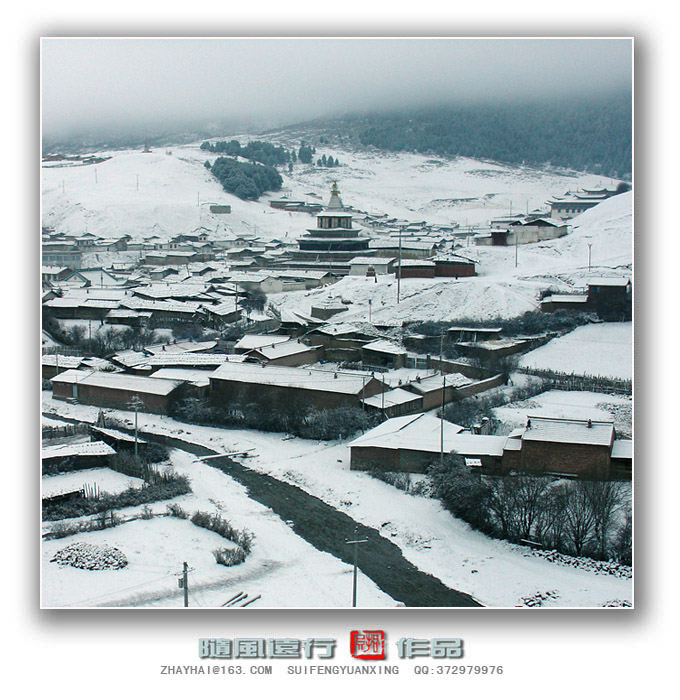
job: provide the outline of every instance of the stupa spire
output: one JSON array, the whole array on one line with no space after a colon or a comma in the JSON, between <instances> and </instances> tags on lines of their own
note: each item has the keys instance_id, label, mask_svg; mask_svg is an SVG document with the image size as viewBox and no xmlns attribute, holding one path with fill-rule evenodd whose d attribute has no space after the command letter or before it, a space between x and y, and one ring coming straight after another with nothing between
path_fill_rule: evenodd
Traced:
<instances>
[{"instance_id":1,"label":"stupa spire","mask_svg":"<svg viewBox=\"0 0 680 700\"><path fill-rule=\"evenodd\" d=\"M327 208L332 210L339 209L345 209L339 195L339 191L337 181L334 181L332 187L331 192L331 196Z\"/></svg>"}]
</instances>

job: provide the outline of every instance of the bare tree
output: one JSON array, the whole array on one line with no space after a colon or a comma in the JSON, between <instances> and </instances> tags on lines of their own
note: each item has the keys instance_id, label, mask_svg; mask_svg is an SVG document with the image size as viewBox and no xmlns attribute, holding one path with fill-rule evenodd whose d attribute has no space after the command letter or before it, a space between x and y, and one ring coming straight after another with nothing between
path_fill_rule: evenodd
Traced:
<instances>
[{"instance_id":1,"label":"bare tree","mask_svg":"<svg viewBox=\"0 0 680 700\"><path fill-rule=\"evenodd\" d=\"M529 539L541 513L542 497L549 481L544 478L524 474L514 477L514 483L512 529L518 539Z\"/></svg>"},{"instance_id":2,"label":"bare tree","mask_svg":"<svg viewBox=\"0 0 680 700\"><path fill-rule=\"evenodd\" d=\"M594 537L597 543L597 553L600 559L607 558L610 531L615 516L624 505L624 490L621 481L596 481L584 482L583 487L589 501L594 520Z\"/></svg>"},{"instance_id":3,"label":"bare tree","mask_svg":"<svg viewBox=\"0 0 680 700\"><path fill-rule=\"evenodd\" d=\"M560 485L555 487L550 486L541 494L539 514L535 526L535 537L545 547L558 550L562 549L563 545L566 515L566 504L568 497L568 486Z\"/></svg>"},{"instance_id":4,"label":"bare tree","mask_svg":"<svg viewBox=\"0 0 680 700\"><path fill-rule=\"evenodd\" d=\"M586 546L592 539L595 533L597 520L593 511L588 482L578 481L571 485L565 505L565 534L567 541L577 556L581 556Z\"/></svg>"}]
</instances>

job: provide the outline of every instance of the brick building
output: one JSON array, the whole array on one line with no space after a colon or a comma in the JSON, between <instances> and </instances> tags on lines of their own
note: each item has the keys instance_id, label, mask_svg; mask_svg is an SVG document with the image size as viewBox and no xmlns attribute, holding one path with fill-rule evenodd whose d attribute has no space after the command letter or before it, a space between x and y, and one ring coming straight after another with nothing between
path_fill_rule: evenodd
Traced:
<instances>
[{"instance_id":1,"label":"brick building","mask_svg":"<svg viewBox=\"0 0 680 700\"><path fill-rule=\"evenodd\" d=\"M130 406L133 401L139 402L140 410L151 413L167 414L169 403L182 382L120 373L97 372L78 370L68 370L52 378L53 398L89 405L126 410L131 410Z\"/></svg>"},{"instance_id":2,"label":"brick building","mask_svg":"<svg viewBox=\"0 0 680 700\"><path fill-rule=\"evenodd\" d=\"M356 372L346 373L306 368L275 366L271 365L265 366L248 362L227 362L213 373L210 380L211 399L218 403L234 401L263 404L271 410L291 411L296 408L312 408L320 410L346 406L360 407L362 400L383 391L383 384L370 374Z\"/></svg>"}]
</instances>

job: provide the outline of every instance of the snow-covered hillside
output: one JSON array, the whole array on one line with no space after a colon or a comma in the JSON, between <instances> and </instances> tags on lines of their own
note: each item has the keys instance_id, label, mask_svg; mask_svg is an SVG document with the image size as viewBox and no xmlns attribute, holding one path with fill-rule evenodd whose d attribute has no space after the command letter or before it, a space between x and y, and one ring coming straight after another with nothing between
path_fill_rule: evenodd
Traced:
<instances>
[{"instance_id":1,"label":"snow-covered hillside","mask_svg":"<svg viewBox=\"0 0 680 700\"><path fill-rule=\"evenodd\" d=\"M313 220L308 214L276 211L268 207L269 196L264 195L259 202L247 202L227 193L203 166L206 159L213 161L216 155L202 150L197 144L146 153L138 151L114 151L101 154L112 158L97 165L58 167L53 162L43 166L43 225L68 233L81 234L86 231L106 237L127 234L135 238L152 235L172 235L189 232L200 225L217 232L226 227L236 232L253 231L266 238L283 237L298 238ZM593 175L560 175L533 169L499 165L463 158L447 160L414 154L392 154L363 151L355 152L328 149L343 165L330 169L297 164L292 174L283 171L284 193L294 199L326 203L332 182L338 180L344 203L364 212L438 224L485 225L494 217L543 207L547 198L578 187L617 184L613 180ZM231 204L232 215L212 215L208 203ZM296 144L278 140L291 148Z\"/></svg>"},{"instance_id":2,"label":"snow-covered hillside","mask_svg":"<svg viewBox=\"0 0 680 700\"><path fill-rule=\"evenodd\" d=\"M350 309L337 320L368 320L370 299L372 320L438 319L512 317L537 307L540 292L549 287L567 292L582 286L586 277L629 273L632 260L632 193L615 196L571 221L572 232L564 238L520 247L516 267L514 248L464 246L455 251L478 262L477 279L402 280L400 304L396 305L396 283L393 276L378 277L377 284L362 278L347 278L332 286L311 293L299 292L273 296L271 300L308 313L313 302L341 296L352 302ZM278 238L293 243L315 221L309 214L271 209L267 194L259 202L245 201L226 193L202 164L213 155L195 145L144 153L140 151L113 151L110 159L97 165L70 167L43 166L43 224L65 233L80 234L86 231L107 237L128 234L137 239L154 234L164 237L192 231L201 225L215 236L250 231L265 239ZM325 203L332 181L337 178L345 204L364 211L432 223L486 224L490 218L510 212L541 206L549 196L582 186L614 183L598 176L568 176L465 159L442 160L414 154L381 154L332 150L344 165L331 169L297 165L291 175L283 174L285 193L291 198ZM210 214L209 203L231 204L231 215ZM588 244L592 244L592 270L588 270ZM281 138L282 145L294 146Z\"/></svg>"}]
</instances>

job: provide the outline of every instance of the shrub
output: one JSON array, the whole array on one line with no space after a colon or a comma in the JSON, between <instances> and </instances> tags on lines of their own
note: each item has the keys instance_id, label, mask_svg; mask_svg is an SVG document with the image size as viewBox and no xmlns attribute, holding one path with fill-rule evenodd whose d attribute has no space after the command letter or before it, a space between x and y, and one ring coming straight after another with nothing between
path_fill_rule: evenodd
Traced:
<instances>
[{"instance_id":1,"label":"shrub","mask_svg":"<svg viewBox=\"0 0 680 700\"><path fill-rule=\"evenodd\" d=\"M372 421L366 413L360 409L352 407L340 407L323 411L313 411L304 419L296 432L302 438L322 440L344 439L360 431L365 431L372 427Z\"/></svg>"},{"instance_id":2,"label":"shrub","mask_svg":"<svg viewBox=\"0 0 680 700\"><path fill-rule=\"evenodd\" d=\"M141 518L146 520L151 519L154 517L154 513L150 506L148 504L143 506L141 514Z\"/></svg>"},{"instance_id":3,"label":"shrub","mask_svg":"<svg viewBox=\"0 0 680 700\"><path fill-rule=\"evenodd\" d=\"M400 490L407 492L407 493L411 491L411 483L410 474L402 472L393 472L385 471L379 468L374 468L369 470L369 474L373 477L395 487Z\"/></svg>"},{"instance_id":4,"label":"shrub","mask_svg":"<svg viewBox=\"0 0 680 700\"><path fill-rule=\"evenodd\" d=\"M168 460L169 456L169 451L165 446L158 443L151 442L147 443L143 451L143 456L146 462L150 464L162 462Z\"/></svg>"},{"instance_id":5,"label":"shrub","mask_svg":"<svg viewBox=\"0 0 680 700\"><path fill-rule=\"evenodd\" d=\"M431 479L434 495L441 500L444 506L456 516L464 520L473 527L487 533L492 531L492 518L490 510L491 493L488 487L479 475L472 473L465 465L463 458L456 454L445 455L443 462L437 461L429 466L427 472Z\"/></svg>"},{"instance_id":6,"label":"shrub","mask_svg":"<svg viewBox=\"0 0 680 700\"><path fill-rule=\"evenodd\" d=\"M167 505L166 510L169 516L183 519L187 519L188 515L180 505L173 503Z\"/></svg>"},{"instance_id":7,"label":"shrub","mask_svg":"<svg viewBox=\"0 0 680 700\"><path fill-rule=\"evenodd\" d=\"M254 535L248 530L239 530L233 527L231 523L218 514L211 514L201 511L196 511L191 518L191 522L198 526L212 531L240 546L246 553L250 553L254 539Z\"/></svg>"},{"instance_id":8,"label":"shrub","mask_svg":"<svg viewBox=\"0 0 680 700\"><path fill-rule=\"evenodd\" d=\"M235 548L224 548L213 550L213 554L217 563L226 566L233 566L244 562L247 556L247 554L242 547L238 546Z\"/></svg>"},{"instance_id":9,"label":"shrub","mask_svg":"<svg viewBox=\"0 0 680 700\"><path fill-rule=\"evenodd\" d=\"M50 504L43 504L43 520L50 521L96 514L118 509L174 498L191 491L188 477L172 474L162 477L166 480L156 484L146 484L140 488L130 488L116 495L102 492L99 499L95 500L82 497L77 497L66 502Z\"/></svg>"}]
</instances>

